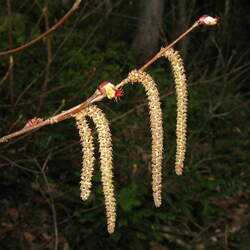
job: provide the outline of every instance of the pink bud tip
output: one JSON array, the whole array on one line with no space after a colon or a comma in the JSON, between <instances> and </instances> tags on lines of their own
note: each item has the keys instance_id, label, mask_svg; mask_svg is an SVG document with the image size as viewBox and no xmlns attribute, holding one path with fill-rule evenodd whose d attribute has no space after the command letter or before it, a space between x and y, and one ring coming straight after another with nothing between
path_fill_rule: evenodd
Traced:
<instances>
[{"instance_id":1,"label":"pink bud tip","mask_svg":"<svg viewBox=\"0 0 250 250\"><path fill-rule=\"evenodd\" d=\"M111 82L106 81L99 84L99 90L102 92L103 87L108 84L111 84Z\"/></svg>"},{"instance_id":2,"label":"pink bud tip","mask_svg":"<svg viewBox=\"0 0 250 250\"><path fill-rule=\"evenodd\" d=\"M210 26L218 24L220 20L220 18L218 17L213 18L213 17L206 15L204 15L200 17L198 21L199 24L207 26Z\"/></svg>"},{"instance_id":3,"label":"pink bud tip","mask_svg":"<svg viewBox=\"0 0 250 250\"><path fill-rule=\"evenodd\" d=\"M44 121L42 120L44 119L35 117L34 118L27 121L24 127L25 128L27 128L38 124Z\"/></svg>"}]
</instances>

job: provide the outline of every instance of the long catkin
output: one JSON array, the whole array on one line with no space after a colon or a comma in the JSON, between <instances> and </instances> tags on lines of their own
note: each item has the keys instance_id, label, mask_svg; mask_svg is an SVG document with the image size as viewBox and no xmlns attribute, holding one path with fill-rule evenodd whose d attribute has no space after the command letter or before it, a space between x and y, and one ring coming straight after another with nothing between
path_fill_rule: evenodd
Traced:
<instances>
[{"instance_id":1,"label":"long catkin","mask_svg":"<svg viewBox=\"0 0 250 250\"><path fill-rule=\"evenodd\" d=\"M177 112L176 135L176 152L175 171L177 175L181 175L183 173L185 156L186 150L186 141L187 119L187 99L188 94L187 87L187 81L184 66L183 60L178 52L171 48L165 52L164 56L170 61L173 74L174 75L176 91L177 103Z\"/></svg>"},{"instance_id":2,"label":"long catkin","mask_svg":"<svg viewBox=\"0 0 250 250\"><path fill-rule=\"evenodd\" d=\"M161 204L161 199L162 177L162 170L163 148L163 132L162 111L160 105L160 99L156 83L150 75L142 71L134 70L129 73L128 78L131 82L141 82L145 88L148 99L149 110L150 116L150 124L152 136L152 185L154 202L156 207L159 207Z\"/></svg>"}]
</instances>

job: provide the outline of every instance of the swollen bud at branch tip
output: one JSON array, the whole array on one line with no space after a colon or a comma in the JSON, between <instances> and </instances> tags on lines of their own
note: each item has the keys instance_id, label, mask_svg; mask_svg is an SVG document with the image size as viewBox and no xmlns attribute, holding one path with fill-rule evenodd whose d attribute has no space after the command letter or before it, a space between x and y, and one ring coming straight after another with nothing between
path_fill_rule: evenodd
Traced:
<instances>
[{"instance_id":1,"label":"swollen bud at branch tip","mask_svg":"<svg viewBox=\"0 0 250 250\"><path fill-rule=\"evenodd\" d=\"M123 91L117 88L110 82L103 82L99 84L99 89L102 94L106 96L110 99L116 98L114 99L117 101L119 100L122 95L123 97Z\"/></svg>"},{"instance_id":2,"label":"swollen bud at branch tip","mask_svg":"<svg viewBox=\"0 0 250 250\"><path fill-rule=\"evenodd\" d=\"M220 20L220 18L218 17L213 18L213 17L206 15L204 15L200 17L198 21L199 24L207 26L212 26L218 24Z\"/></svg>"}]
</instances>

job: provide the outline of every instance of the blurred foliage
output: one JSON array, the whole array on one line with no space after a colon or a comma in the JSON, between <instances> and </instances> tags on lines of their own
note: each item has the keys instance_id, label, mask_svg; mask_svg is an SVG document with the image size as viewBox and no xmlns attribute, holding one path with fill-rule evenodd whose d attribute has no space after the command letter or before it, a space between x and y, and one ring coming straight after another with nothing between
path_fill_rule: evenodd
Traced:
<instances>
[{"instance_id":1,"label":"blurred foliage","mask_svg":"<svg viewBox=\"0 0 250 250\"><path fill-rule=\"evenodd\" d=\"M152 198L150 169L151 145L147 101L142 87L136 84L124 87L125 95L119 103L104 99L99 105L111 121L114 149L114 165L117 202L117 224L115 234L108 235L107 230L97 151L94 179L91 196L85 203L81 201L79 195L79 184L81 165L81 151L78 134L73 119L16 138L0 146L0 166L1 170L0 185L0 249L53 249L56 237L58 241L58 249L198 249L249 249L250 218L249 187L250 167L249 74L248 44L249 8L243 1L235 4L226 17L222 5L209 1L201 9L197 0L197 11L193 13L193 21L197 16L197 12L206 13L210 11L222 17L222 23L219 27L201 28L190 35L190 44L185 61L189 78L189 121L186 166L183 176L178 177L174 174L176 105L174 85L168 63L163 58L147 70L157 81L161 95L164 118L165 141L163 199L163 206L155 209ZM14 67L0 87L0 134L4 135L22 128L27 120L34 117L47 117L77 105L93 93L100 82L107 81L117 83L125 77L130 70L137 67L137 61L129 50L135 32L140 9L137 1L123 1L110 12L105 4L98 7L99 1L85 1L77 12L61 27L50 36L52 47L52 62L47 69L47 46L46 39L21 52L14 55ZM1 4L0 15L1 51L24 44L45 31L44 18L41 13L45 1L11 1L11 15L7 14L5 2ZM67 12L59 1L49 1L49 22L51 26ZM176 29L170 12L165 10L162 43ZM0 72L2 80L9 67L9 56L0 58ZM49 81L45 84L46 71L49 75ZM55 237L55 226L59 236Z\"/></svg>"}]
</instances>

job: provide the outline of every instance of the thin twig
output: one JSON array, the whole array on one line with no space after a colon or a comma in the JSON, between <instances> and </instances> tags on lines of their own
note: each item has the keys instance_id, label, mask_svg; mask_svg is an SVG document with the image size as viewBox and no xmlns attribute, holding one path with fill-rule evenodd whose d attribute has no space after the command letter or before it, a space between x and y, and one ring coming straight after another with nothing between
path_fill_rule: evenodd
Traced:
<instances>
[{"instance_id":1,"label":"thin twig","mask_svg":"<svg viewBox=\"0 0 250 250\"><path fill-rule=\"evenodd\" d=\"M31 169L29 169L20 165L15 161L13 161L7 157L3 155L0 155L0 158L4 159L7 163L8 161L8 164L2 164L1 163L0 168L6 165L9 165L11 167L15 167L23 170L26 171L30 172L34 174L39 174L39 172Z\"/></svg>"},{"instance_id":2,"label":"thin twig","mask_svg":"<svg viewBox=\"0 0 250 250\"><path fill-rule=\"evenodd\" d=\"M9 47L10 49L13 45L13 39L12 34L13 36L12 29L13 24L12 19L12 12L10 0L7 0L7 4L8 22L8 39ZM12 66L9 69L9 84L10 96L11 104L13 107L14 103L14 84L13 73L14 59L12 55L10 55L9 61L12 62ZM12 109L12 115L14 115L14 109Z\"/></svg>"},{"instance_id":3,"label":"thin twig","mask_svg":"<svg viewBox=\"0 0 250 250\"><path fill-rule=\"evenodd\" d=\"M0 56L12 54L18 52L27 48L41 40L45 37L52 33L55 30L65 22L79 7L81 2L81 0L76 0L71 9L54 25L48 30L33 40L17 48L8 50L6 51L0 52Z\"/></svg>"},{"instance_id":4,"label":"thin twig","mask_svg":"<svg viewBox=\"0 0 250 250\"><path fill-rule=\"evenodd\" d=\"M44 81L42 87L42 93L43 93L47 90L48 86L48 83L50 79L50 71L52 59L52 49L50 36L49 36L47 37L46 38L46 44L47 60L47 64L45 68L45 72ZM50 30L49 29L49 21L48 0L45 0L44 5L43 11L44 15L44 19L46 31ZM45 96L41 95L40 98L38 106L37 113L40 113L40 111L43 105L45 100Z\"/></svg>"},{"instance_id":5,"label":"thin twig","mask_svg":"<svg viewBox=\"0 0 250 250\"><path fill-rule=\"evenodd\" d=\"M49 182L46 174L45 171L46 168L49 160L50 160L51 156L51 151L50 151L44 162L42 167L36 162L39 167L43 177L45 183L47 187L48 198L42 190L41 192L42 194L46 199L51 208L52 212L53 221L54 227L54 250L58 250L58 230L57 215L54 200L51 190Z\"/></svg>"}]
</instances>

